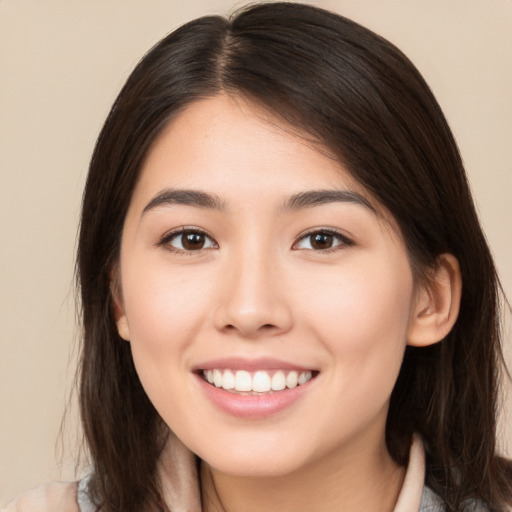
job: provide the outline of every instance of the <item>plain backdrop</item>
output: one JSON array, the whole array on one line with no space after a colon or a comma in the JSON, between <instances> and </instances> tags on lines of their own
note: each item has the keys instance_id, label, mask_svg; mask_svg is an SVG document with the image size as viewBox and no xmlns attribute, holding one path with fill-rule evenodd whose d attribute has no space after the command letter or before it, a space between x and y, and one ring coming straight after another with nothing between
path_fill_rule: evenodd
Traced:
<instances>
[{"instance_id":1,"label":"plain backdrop","mask_svg":"<svg viewBox=\"0 0 512 512\"><path fill-rule=\"evenodd\" d=\"M146 50L172 29L197 16L214 13L227 14L244 3L230 0L86 0L0 0L0 504L20 491L51 480L74 478L76 408L71 405L64 437L57 437L74 374L74 348L77 337L74 311L73 262L81 194L93 145L109 108L125 79ZM444 110L460 146L476 201L507 295L512 298L512 58L512 0L330 0L310 2L346 15L391 40L411 58L428 81ZM512 412L510 405L502 421L501 440L510 447Z\"/></svg>"}]
</instances>

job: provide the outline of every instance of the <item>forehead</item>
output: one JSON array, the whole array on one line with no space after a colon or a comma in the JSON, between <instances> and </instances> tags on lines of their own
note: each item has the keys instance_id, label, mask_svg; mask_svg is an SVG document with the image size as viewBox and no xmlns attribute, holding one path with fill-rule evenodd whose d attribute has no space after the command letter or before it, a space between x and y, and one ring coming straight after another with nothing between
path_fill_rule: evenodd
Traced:
<instances>
[{"instance_id":1,"label":"forehead","mask_svg":"<svg viewBox=\"0 0 512 512\"><path fill-rule=\"evenodd\" d=\"M225 95L220 95L197 101L189 105L169 122L152 145L143 164L136 193L151 194L164 187L213 187L224 191L237 190L237 195L258 191L262 193L280 190L292 194L310 188L343 188L355 190L369 198L369 194L325 147L304 132L284 123L264 109L242 98Z\"/></svg>"}]
</instances>

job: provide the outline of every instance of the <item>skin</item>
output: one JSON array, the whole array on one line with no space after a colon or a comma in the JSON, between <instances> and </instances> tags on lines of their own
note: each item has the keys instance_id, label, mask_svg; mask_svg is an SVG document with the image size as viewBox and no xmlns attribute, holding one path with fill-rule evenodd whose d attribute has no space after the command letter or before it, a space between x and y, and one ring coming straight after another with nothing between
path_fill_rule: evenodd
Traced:
<instances>
[{"instance_id":1,"label":"skin","mask_svg":"<svg viewBox=\"0 0 512 512\"><path fill-rule=\"evenodd\" d=\"M392 510L403 481L404 468L397 467L387 452L384 436L389 400L407 343L435 342L444 329L430 303L457 312L443 290L452 290L453 266L444 265L438 291L416 287L400 231L384 209L334 159L254 105L240 98L220 95L191 104L168 124L152 147L145 162L124 224L119 271L119 293L116 299L118 333L131 343L136 368L147 394L171 430L203 461L201 470L206 510L323 510ZM236 417L219 409L202 391L195 369L208 361L233 356L245 358L271 357L319 372L301 397L282 411L260 419ZM292 195L313 190L340 190L358 193L370 203L334 202L295 209L282 208ZM167 189L201 190L218 199L222 208L167 203L155 204L154 198ZM203 249L185 250L182 235L168 236L185 225L206 233ZM313 249L310 231L336 230L330 250ZM439 332L427 337L434 321Z\"/></svg>"}]
</instances>

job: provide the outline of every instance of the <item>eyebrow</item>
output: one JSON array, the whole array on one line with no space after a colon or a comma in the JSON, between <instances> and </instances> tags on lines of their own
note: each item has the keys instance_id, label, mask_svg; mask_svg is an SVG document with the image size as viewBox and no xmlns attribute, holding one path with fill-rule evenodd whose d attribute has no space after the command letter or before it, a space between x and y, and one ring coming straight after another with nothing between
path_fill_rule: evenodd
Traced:
<instances>
[{"instance_id":1,"label":"eyebrow","mask_svg":"<svg viewBox=\"0 0 512 512\"><path fill-rule=\"evenodd\" d=\"M166 189L157 194L145 207L142 213L145 213L159 206L172 205L188 205L207 209L224 210L225 206L222 200L218 197L199 190L177 189Z\"/></svg>"},{"instance_id":2,"label":"eyebrow","mask_svg":"<svg viewBox=\"0 0 512 512\"><path fill-rule=\"evenodd\" d=\"M367 199L360 194L354 191L344 190L315 190L298 193L292 196L285 203L282 208L283 211L290 211L313 207L336 202L356 204L363 206L375 213L378 212Z\"/></svg>"},{"instance_id":3,"label":"eyebrow","mask_svg":"<svg viewBox=\"0 0 512 512\"><path fill-rule=\"evenodd\" d=\"M293 195L285 202L281 208L283 212L303 209L337 202L354 204L364 206L376 214L376 210L367 199L360 194L354 191L344 190L313 190L298 193ZM142 213L143 214L159 206L172 205L185 205L208 209L212 209L221 211L225 210L225 203L217 196L199 190L185 189L165 189L156 195L145 207Z\"/></svg>"}]
</instances>

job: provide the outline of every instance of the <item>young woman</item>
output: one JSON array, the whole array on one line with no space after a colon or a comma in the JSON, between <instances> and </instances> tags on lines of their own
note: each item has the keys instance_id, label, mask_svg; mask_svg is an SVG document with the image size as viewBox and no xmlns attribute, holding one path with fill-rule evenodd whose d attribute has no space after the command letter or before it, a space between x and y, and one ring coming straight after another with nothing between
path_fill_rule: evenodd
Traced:
<instances>
[{"instance_id":1,"label":"young woman","mask_svg":"<svg viewBox=\"0 0 512 512\"><path fill-rule=\"evenodd\" d=\"M48 510L155 511L415 511L510 510L512 506L512 464L496 454L497 383L502 363L499 327L499 286L495 269L477 218L456 144L440 109L423 79L404 55L387 41L349 20L311 6L281 3L252 6L230 19L203 17L178 29L154 47L134 70L113 106L95 148L84 196L77 266L83 312L83 339L80 393L82 420L92 463L90 476L77 484L49 486L12 504L12 510L30 510L31 503L46 501Z\"/></svg>"}]
</instances>

